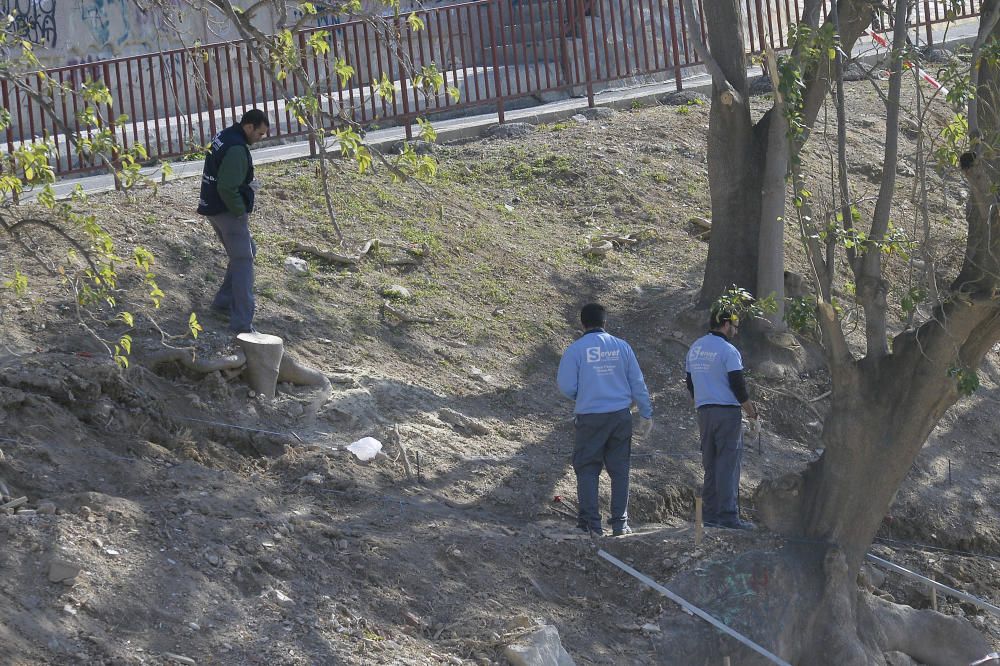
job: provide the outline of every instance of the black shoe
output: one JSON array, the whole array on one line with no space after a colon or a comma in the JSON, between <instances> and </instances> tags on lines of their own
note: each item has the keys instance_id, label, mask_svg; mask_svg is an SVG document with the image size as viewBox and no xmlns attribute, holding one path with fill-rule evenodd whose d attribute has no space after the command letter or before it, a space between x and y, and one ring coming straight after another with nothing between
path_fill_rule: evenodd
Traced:
<instances>
[{"instance_id":1,"label":"black shoe","mask_svg":"<svg viewBox=\"0 0 1000 666\"><path fill-rule=\"evenodd\" d=\"M721 526L718 522L714 521L703 521L703 526L706 527L711 527L715 528Z\"/></svg>"},{"instance_id":2,"label":"black shoe","mask_svg":"<svg viewBox=\"0 0 1000 666\"><path fill-rule=\"evenodd\" d=\"M577 529L584 533L584 534L593 538L603 537L604 535L602 528L591 528L585 525L578 525Z\"/></svg>"},{"instance_id":3,"label":"black shoe","mask_svg":"<svg viewBox=\"0 0 1000 666\"><path fill-rule=\"evenodd\" d=\"M628 525L624 525L618 528L614 528L612 534L615 537L625 536L633 533L633 531Z\"/></svg>"},{"instance_id":4,"label":"black shoe","mask_svg":"<svg viewBox=\"0 0 1000 666\"><path fill-rule=\"evenodd\" d=\"M734 523L721 523L716 526L729 529L731 529L751 531L756 529L756 525L750 521L738 520Z\"/></svg>"}]
</instances>

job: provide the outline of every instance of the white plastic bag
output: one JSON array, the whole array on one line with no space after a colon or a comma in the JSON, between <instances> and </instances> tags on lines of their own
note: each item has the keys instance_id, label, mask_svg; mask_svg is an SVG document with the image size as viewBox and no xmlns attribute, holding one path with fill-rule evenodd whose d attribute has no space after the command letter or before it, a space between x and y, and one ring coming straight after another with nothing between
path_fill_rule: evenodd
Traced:
<instances>
[{"instance_id":1,"label":"white plastic bag","mask_svg":"<svg viewBox=\"0 0 1000 666\"><path fill-rule=\"evenodd\" d=\"M360 461L368 461L375 458L382 448L382 443L378 440L372 437L365 437L345 447L345 448L356 456Z\"/></svg>"}]
</instances>

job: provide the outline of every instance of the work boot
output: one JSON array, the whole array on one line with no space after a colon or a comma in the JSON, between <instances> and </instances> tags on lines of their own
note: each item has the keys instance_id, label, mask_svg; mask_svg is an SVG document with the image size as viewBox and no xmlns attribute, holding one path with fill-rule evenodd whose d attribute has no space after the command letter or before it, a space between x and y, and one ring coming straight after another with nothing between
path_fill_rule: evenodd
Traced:
<instances>
[{"instance_id":1,"label":"work boot","mask_svg":"<svg viewBox=\"0 0 1000 666\"><path fill-rule=\"evenodd\" d=\"M586 535L595 538L603 537L604 535L603 531L600 527L596 528L592 528L588 526L584 525L578 525L577 529L584 533Z\"/></svg>"},{"instance_id":2,"label":"work boot","mask_svg":"<svg viewBox=\"0 0 1000 666\"><path fill-rule=\"evenodd\" d=\"M624 526L614 528L612 533L614 537L619 537L629 535L633 533L633 530L627 525L622 525Z\"/></svg>"},{"instance_id":3,"label":"work boot","mask_svg":"<svg viewBox=\"0 0 1000 666\"><path fill-rule=\"evenodd\" d=\"M734 523L719 523L714 526L730 529L733 529L751 531L756 529L756 525L750 521L738 520Z\"/></svg>"}]
</instances>

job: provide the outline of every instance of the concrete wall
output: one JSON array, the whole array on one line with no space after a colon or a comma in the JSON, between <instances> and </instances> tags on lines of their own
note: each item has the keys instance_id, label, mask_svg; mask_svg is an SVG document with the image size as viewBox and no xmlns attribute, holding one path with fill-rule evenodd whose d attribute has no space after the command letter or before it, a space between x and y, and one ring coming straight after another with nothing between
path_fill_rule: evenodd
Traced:
<instances>
[{"instance_id":1,"label":"concrete wall","mask_svg":"<svg viewBox=\"0 0 1000 666\"><path fill-rule=\"evenodd\" d=\"M135 0L0 0L0 8L6 14L12 13L29 40L37 44L36 54L46 66L76 65L117 57L153 53L183 46L173 26L179 27L184 40L189 45L196 41L211 43L236 39L236 32L223 17L206 12L195 14L178 0L167 0L166 6L174 5L172 10L151 9L147 11L140 8ZM308 25L321 27L340 24L344 17L330 14L317 14L309 20ZM422 2L423 7L435 7L457 3L461 0L431 0ZM274 24L273 15L261 12L258 25ZM300 17L299 10L293 9L290 16L293 21ZM381 4L371 2L372 9L383 8ZM168 11L169 19L164 17L164 11ZM409 6L404 2L404 11Z\"/></svg>"}]
</instances>

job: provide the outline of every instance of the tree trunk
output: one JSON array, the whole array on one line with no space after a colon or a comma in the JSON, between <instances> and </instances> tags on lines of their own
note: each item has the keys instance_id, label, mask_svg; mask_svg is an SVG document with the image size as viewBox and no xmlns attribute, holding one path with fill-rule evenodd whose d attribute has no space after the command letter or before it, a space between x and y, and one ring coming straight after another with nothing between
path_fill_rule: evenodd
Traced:
<instances>
[{"instance_id":1,"label":"tree trunk","mask_svg":"<svg viewBox=\"0 0 1000 666\"><path fill-rule=\"evenodd\" d=\"M712 236L698 307L707 307L733 284L752 290L757 289L762 258L758 253L764 203L762 197L764 174L769 159L779 159L787 169L788 149L768 141L773 108L754 126L751 120L747 98L746 59L742 34L743 17L739 0L718 0L704 3L704 16L713 57L730 85L741 95L743 103L726 104L725 90L716 81L713 90L708 146L709 175L712 210ZM835 63L826 58L819 58L815 70L807 73L802 116L807 129L812 126L827 94ZM839 0L838 5L842 48L849 53L859 37L864 34L871 21L871 3L864 0ZM807 14L818 17L819 3L811 2L806 4ZM768 240L767 247L773 250L776 244ZM775 157L774 149L784 153Z\"/></svg>"},{"instance_id":2,"label":"tree trunk","mask_svg":"<svg viewBox=\"0 0 1000 666\"><path fill-rule=\"evenodd\" d=\"M955 294L936 308L926 324L896 336L891 346L874 345L863 360L853 357L833 307L824 302L817 310L832 379L832 407L822 429L823 455L804 470L761 483L753 498L764 525L794 539L779 552L734 557L723 564L718 577L701 575L691 597L708 605L723 598L735 623L747 622L746 634L793 663L826 664L885 664L884 651L899 650L927 664L964 664L986 655L988 644L967 622L930 611L916 611L881 602L857 591L856 578L867 551L897 491L928 436L949 407L961 397L959 378L977 369L1000 335L1000 218L996 192L1000 184L1000 163L995 146L975 146L959 161L970 192L967 218L969 229L965 263L953 286ZM713 213L718 214L728 202L760 200L759 189L740 192L736 183L748 186L730 171L737 155L753 155L756 161L743 157L743 164L767 165L757 136L767 117L752 131L722 108L711 119L732 134L710 134L710 157L725 162L709 172L713 177ZM748 275L761 269L757 255L745 266L723 269L711 251L702 300L718 295L708 292L743 278L742 286L757 284ZM840 0L841 33L847 50L868 21L871 4L855 0ZM981 60L976 97L979 111L997 108L1000 66ZM747 241L747 228L737 229L736 241L722 237L733 220L715 219L712 239L722 250ZM816 116L827 86L809 85L804 113L808 125ZM1000 115L988 111L977 116L983 125L980 136L995 139L1000 129ZM876 236L887 218L888 196L872 226ZM729 587L743 579L757 583L735 597ZM821 70L812 74L816 82L828 75L832 63L821 57ZM992 12L1000 0L983 3L983 15ZM881 280L881 273L873 264L866 276ZM758 219L750 225L759 235L761 208L757 208ZM723 21L722 11L705 12ZM745 621L744 614L768 619ZM884 311L884 305L873 301L870 307ZM993 37L1000 37L1000 29L993 25ZM736 264L739 253L728 258Z\"/></svg>"},{"instance_id":3,"label":"tree trunk","mask_svg":"<svg viewBox=\"0 0 1000 666\"><path fill-rule=\"evenodd\" d=\"M769 115L770 123L767 139L767 155L761 191L761 202L760 227L758 243L758 271L755 294L759 298L774 298L776 308L766 315L772 330L779 332L785 330L784 315L784 250L783 233L788 169L790 154L789 128L783 96L779 89L779 74L773 50L768 50L766 54L767 68L775 90L775 103Z\"/></svg>"},{"instance_id":4,"label":"tree trunk","mask_svg":"<svg viewBox=\"0 0 1000 666\"><path fill-rule=\"evenodd\" d=\"M762 177L764 169L764 148L751 121L746 73L746 59L742 34L743 16L738 0L718 0L704 5L704 17L707 27L712 55L718 63L726 82L736 91L738 99L728 94L719 81L714 81L708 141L708 165L712 213L712 235L699 305L706 308L730 286L735 284L751 289L757 285L757 251L760 223Z\"/></svg>"},{"instance_id":5,"label":"tree trunk","mask_svg":"<svg viewBox=\"0 0 1000 666\"><path fill-rule=\"evenodd\" d=\"M881 651L899 650L927 664L964 664L987 653L987 643L966 623L934 613L887 605L856 593L855 580L865 555L899 487L931 430L959 395L954 377L949 377L949 366L956 361L955 338L968 340L957 354L978 363L1000 336L1000 307L986 299L970 304L954 302L938 313L937 320L894 340L893 355L874 361L849 362L833 368L834 388L832 411L826 420L823 434L824 454L803 472L760 484L754 498L763 521L774 530L809 542L831 544L824 567L825 590L821 603L804 610L812 620L795 635L810 664L876 663ZM948 321L947 329L936 322Z\"/></svg>"}]
</instances>

